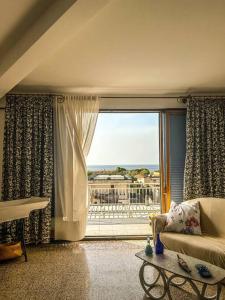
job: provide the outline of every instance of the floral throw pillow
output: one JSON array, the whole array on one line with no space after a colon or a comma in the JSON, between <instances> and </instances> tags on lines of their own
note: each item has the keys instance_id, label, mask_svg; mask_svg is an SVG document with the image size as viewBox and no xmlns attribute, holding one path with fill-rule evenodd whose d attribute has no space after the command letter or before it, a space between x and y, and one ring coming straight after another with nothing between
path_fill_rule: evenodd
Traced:
<instances>
[{"instance_id":1,"label":"floral throw pillow","mask_svg":"<svg viewBox=\"0 0 225 300\"><path fill-rule=\"evenodd\" d=\"M166 225L164 231L176 232L188 234L200 235L202 234L200 224L200 211L199 202L188 204L184 202L179 204L172 202L167 217Z\"/></svg>"}]
</instances>

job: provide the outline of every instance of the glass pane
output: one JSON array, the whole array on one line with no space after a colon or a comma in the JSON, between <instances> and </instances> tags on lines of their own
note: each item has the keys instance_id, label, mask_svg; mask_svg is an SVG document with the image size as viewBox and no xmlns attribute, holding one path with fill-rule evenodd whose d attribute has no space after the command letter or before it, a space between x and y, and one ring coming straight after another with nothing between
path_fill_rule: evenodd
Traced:
<instances>
[{"instance_id":1,"label":"glass pane","mask_svg":"<svg viewBox=\"0 0 225 300\"><path fill-rule=\"evenodd\" d=\"M159 113L100 113L97 124L93 141L87 161L89 180L89 190L90 204L86 236L113 235L144 235L151 234L151 226L149 226L149 213L160 213L160 182L159 159Z\"/></svg>"}]
</instances>

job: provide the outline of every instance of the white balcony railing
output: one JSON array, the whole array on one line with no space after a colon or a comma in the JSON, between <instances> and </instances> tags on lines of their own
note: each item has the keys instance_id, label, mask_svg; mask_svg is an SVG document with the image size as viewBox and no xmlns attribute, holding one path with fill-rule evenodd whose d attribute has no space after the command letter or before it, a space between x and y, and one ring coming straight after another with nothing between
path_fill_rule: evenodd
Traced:
<instances>
[{"instance_id":1,"label":"white balcony railing","mask_svg":"<svg viewBox=\"0 0 225 300\"><path fill-rule=\"evenodd\" d=\"M137 219L140 221L142 219L146 220L150 212L160 212L160 189L159 185L152 184L147 186L138 184L118 184L114 187L112 187L108 184L89 184L89 194L90 204L88 217L91 221L102 219L106 220L106 219L110 220L115 219L119 220L123 219L127 221Z\"/></svg>"}]
</instances>

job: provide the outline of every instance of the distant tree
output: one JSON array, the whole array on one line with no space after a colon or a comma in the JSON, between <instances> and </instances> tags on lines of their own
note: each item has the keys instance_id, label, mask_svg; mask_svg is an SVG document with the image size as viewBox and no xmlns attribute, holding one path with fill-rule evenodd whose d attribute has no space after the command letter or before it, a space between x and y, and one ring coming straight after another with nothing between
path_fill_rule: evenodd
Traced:
<instances>
[{"instance_id":1,"label":"distant tree","mask_svg":"<svg viewBox=\"0 0 225 300\"><path fill-rule=\"evenodd\" d=\"M128 175L132 177L135 177L138 173L139 172L135 169L131 170L129 170Z\"/></svg>"},{"instance_id":2,"label":"distant tree","mask_svg":"<svg viewBox=\"0 0 225 300\"><path fill-rule=\"evenodd\" d=\"M141 169L139 174L144 175L142 176L146 176L150 174L150 171L147 169Z\"/></svg>"},{"instance_id":3,"label":"distant tree","mask_svg":"<svg viewBox=\"0 0 225 300\"><path fill-rule=\"evenodd\" d=\"M142 169L137 169L129 170L129 175L132 177L136 177L134 176L141 174L139 175L146 176L150 174L150 171L149 170L145 168L140 168Z\"/></svg>"},{"instance_id":4,"label":"distant tree","mask_svg":"<svg viewBox=\"0 0 225 300\"><path fill-rule=\"evenodd\" d=\"M94 173L93 171L88 171L88 177L92 176Z\"/></svg>"},{"instance_id":5,"label":"distant tree","mask_svg":"<svg viewBox=\"0 0 225 300\"><path fill-rule=\"evenodd\" d=\"M124 175L128 172L127 171L126 169L121 167L117 167L115 171L117 173L115 174L120 174Z\"/></svg>"}]
</instances>

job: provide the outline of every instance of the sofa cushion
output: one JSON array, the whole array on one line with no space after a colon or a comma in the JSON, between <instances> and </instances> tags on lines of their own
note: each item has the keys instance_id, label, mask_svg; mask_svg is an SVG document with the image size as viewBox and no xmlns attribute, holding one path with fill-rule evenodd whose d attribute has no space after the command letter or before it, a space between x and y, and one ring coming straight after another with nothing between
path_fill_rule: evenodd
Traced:
<instances>
[{"instance_id":1,"label":"sofa cushion","mask_svg":"<svg viewBox=\"0 0 225 300\"><path fill-rule=\"evenodd\" d=\"M166 227L165 225L164 231L176 232L188 234L194 234L201 235L200 218L200 211L199 202L195 201L197 202L191 203L183 202L179 204L172 202L168 213L167 216Z\"/></svg>"},{"instance_id":2,"label":"sofa cushion","mask_svg":"<svg viewBox=\"0 0 225 300\"><path fill-rule=\"evenodd\" d=\"M202 232L208 235L214 235L219 236L225 238L225 224L224 226L225 220L225 198L215 198L210 197L206 198L199 198L187 201L185 202L189 204L199 201L200 205L200 209L201 227Z\"/></svg>"},{"instance_id":3,"label":"sofa cushion","mask_svg":"<svg viewBox=\"0 0 225 300\"><path fill-rule=\"evenodd\" d=\"M160 234L160 238L162 242L167 249L182 253L208 262L223 268L225 268L225 238L207 235L204 234L200 236L192 235L187 235L178 233L162 232Z\"/></svg>"}]
</instances>

